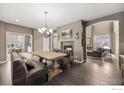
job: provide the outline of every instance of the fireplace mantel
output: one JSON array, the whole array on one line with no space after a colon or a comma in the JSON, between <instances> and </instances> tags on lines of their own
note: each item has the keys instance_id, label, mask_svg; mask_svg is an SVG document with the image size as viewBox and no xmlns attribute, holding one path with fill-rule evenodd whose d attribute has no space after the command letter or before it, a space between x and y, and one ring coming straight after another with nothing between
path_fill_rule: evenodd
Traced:
<instances>
[{"instance_id":1,"label":"fireplace mantel","mask_svg":"<svg viewBox=\"0 0 124 93\"><path fill-rule=\"evenodd\" d=\"M63 46L74 46L74 41L62 41L61 44L61 49L63 49Z\"/></svg>"},{"instance_id":2,"label":"fireplace mantel","mask_svg":"<svg viewBox=\"0 0 124 93\"><path fill-rule=\"evenodd\" d=\"M66 40L59 40L62 42L74 42L74 40L70 40L66 39L68 40L64 39Z\"/></svg>"}]
</instances>

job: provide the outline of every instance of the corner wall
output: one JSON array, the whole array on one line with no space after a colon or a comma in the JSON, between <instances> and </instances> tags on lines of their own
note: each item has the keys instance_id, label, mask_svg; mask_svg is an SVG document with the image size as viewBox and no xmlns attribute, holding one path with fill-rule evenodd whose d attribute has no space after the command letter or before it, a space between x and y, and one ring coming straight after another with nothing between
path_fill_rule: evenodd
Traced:
<instances>
[{"instance_id":1,"label":"corner wall","mask_svg":"<svg viewBox=\"0 0 124 93\"><path fill-rule=\"evenodd\" d=\"M63 25L65 26L61 26L57 28L57 34L60 35L60 38L57 42L58 45L57 45L60 50L61 48L61 42L64 41L73 41L74 43L74 50L73 48L74 55L74 59L78 61L83 61L84 58L82 57L84 56L83 53L82 38L82 34L83 30L82 21L80 20L73 22L69 24ZM62 39L61 36L61 32L66 30L70 29L71 29L73 33L72 32L73 37L70 39ZM79 33L79 37L80 38L76 39L76 35L77 31Z\"/></svg>"},{"instance_id":2,"label":"corner wall","mask_svg":"<svg viewBox=\"0 0 124 93\"><path fill-rule=\"evenodd\" d=\"M0 61L6 60L6 32L13 32L20 33L31 34L33 37L33 30L30 28L21 26L8 23L7 23L0 21ZM33 46L33 43L32 44Z\"/></svg>"},{"instance_id":3,"label":"corner wall","mask_svg":"<svg viewBox=\"0 0 124 93\"><path fill-rule=\"evenodd\" d=\"M6 38L5 35L6 37L5 31L5 27L3 26L5 26L3 22L0 21L0 61L1 61L5 60L6 54L6 44L5 40L6 42Z\"/></svg>"}]
</instances>

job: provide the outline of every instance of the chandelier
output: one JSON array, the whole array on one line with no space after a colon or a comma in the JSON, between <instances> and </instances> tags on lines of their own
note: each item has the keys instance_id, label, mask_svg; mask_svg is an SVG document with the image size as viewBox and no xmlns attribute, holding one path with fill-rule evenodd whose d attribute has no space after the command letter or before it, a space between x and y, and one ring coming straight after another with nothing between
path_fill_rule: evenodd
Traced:
<instances>
[{"instance_id":1,"label":"chandelier","mask_svg":"<svg viewBox=\"0 0 124 93\"><path fill-rule=\"evenodd\" d=\"M43 33L43 36L47 38L48 37L53 34L53 30L52 29L48 27L47 22L47 16L48 12L46 11L44 12L45 16L45 23L44 27L38 29L38 30L42 35Z\"/></svg>"}]
</instances>

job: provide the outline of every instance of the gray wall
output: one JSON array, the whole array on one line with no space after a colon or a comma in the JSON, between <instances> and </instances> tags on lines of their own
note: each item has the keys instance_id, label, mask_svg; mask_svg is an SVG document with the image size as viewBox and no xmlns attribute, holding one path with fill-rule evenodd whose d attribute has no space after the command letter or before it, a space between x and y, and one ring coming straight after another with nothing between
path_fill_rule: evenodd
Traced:
<instances>
[{"instance_id":1,"label":"gray wall","mask_svg":"<svg viewBox=\"0 0 124 93\"><path fill-rule=\"evenodd\" d=\"M93 47L93 25L89 25L91 26L87 26L86 29L86 47Z\"/></svg>"},{"instance_id":2,"label":"gray wall","mask_svg":"<svg viewBox=\"0 0 124 93\"><path fill-rule=\"evenodd\" d=\"M110 34L111 30L112 32L112 26L111 28L112 22L108 21L103 21L105 22L101 22L94 24L94 35L99 35Z\"/></svg>"},{"instance_id":3,"label":"gray wall","mask_svg":"<svg viewBox=\"0 0 124 93\"><path fill-rule=\"evenodd\" d=\"M5 34L6 36L5 32L4 23L2 22L0 22L0 61L1 61L5 60L6 52L6 51L5 49L6 45L5 39L6 40Z\"/></svg>"},{"instance_id":4,"label":"gray wall","mask_svg":"<svg viewBox=\"0 0 124 93\"><path fill-rule=\"evenodd\" d=\"M100 18L96 19L86 22L87 27L88 26L95 23L102 21L113 20L119 20L119 52L120 54L124 54L124 12L120 12L122 13L119 13L107 16Z\"/></svg>"},{"instance_id":5,"label":"gray wall","mask_svg":"<svg viewBox=\"0 0 124 93\"><path fill-rule=\"evenodd\" d=\"M33 35L33 32L31 28L29 28L25 27L12 24L7 23L0 21L0 61L1 61L5 60L6 56L6 32L10 32L23 33L29 34Z\"/></svg>"},{"instance_id":6,"label":"gray wall","mask_svg":"<svg viewBox=\"0 0 124 93\"><path fill-rule=\"evenodd\" d=\"M43 36L36 30L34 30L34 51L41 50L43 50Z\"/></svg>"},{"instance_id":7,"label":"gray wall","mask_svg":"<svg viewBox=\"0 0 124 93\"><path fill-rule=\"evenodd\" d=\"M61 42L64 41L74 41L74 54L75 60L79 61L83 60L83 53L82 40L81 42L82 38L82 34L83 30L82 21L80 20L73 22L69 24L67 24L63 26L57 28L57 34L60 35L60 40L58 40L57 44L58 48L61 48ZM73 38L69 39L62 39L61 36L61 31L64 31L68 29L71 29L73 33ZM75 35L78 31L79 35L79 39L76 39L76 35Z\"/></svg>"}]
</instances>

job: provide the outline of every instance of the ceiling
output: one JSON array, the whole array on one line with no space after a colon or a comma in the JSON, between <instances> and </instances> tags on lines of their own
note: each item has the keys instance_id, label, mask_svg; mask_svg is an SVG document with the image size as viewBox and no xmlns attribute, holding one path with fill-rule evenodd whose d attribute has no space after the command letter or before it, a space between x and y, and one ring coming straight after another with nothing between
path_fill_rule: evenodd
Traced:
<instances>
[{"instance_id":1,"label":"ceiling","mask_svg":"<svg viewBox=\"0 0 124 93\"><path fill-rule=\"evenodd\" d=\"M11 23L28 27L35 28L39 28L43 26L44 24L44 11L48 11L48 26L52 28L56 28L56 27L64 25L80 19L87 20L87 21L95 19L101 17L116 13L123 11L124 11L124 4L116 3L111 4L110 2L109 4L103 3L104 4L96 3L63 3L59 4L55 3L49 4L45 3L38 3L31 4L33 3L25 4L23 3L19 4L13 3L9 4L1 3L0 6L0 20ZM17 21L15 20L18 19Z\"/></svg>"}]
</instances>

